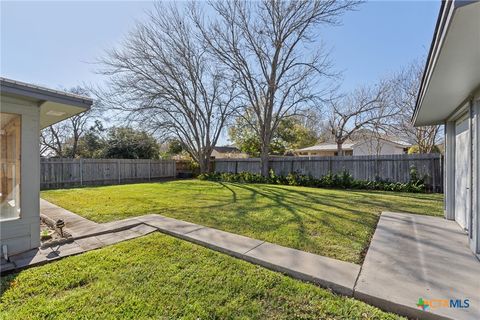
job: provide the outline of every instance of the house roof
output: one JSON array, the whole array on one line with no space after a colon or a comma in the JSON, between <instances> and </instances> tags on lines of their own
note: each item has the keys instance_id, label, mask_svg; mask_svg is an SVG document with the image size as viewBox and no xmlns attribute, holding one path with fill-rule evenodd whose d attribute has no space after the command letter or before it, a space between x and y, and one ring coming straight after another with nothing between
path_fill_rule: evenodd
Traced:
<instances>
[{"instance_id":1,"label":"house roof","mask_svg":"<svg viewBox=\"0 0 480 320\"><path fill-rule=\"evenodd\" d=\"M2 96L7 96L21 99L33 102L40 107L40 126L43 128L68 118L72 116L85 111L89 109L94 102L91 98L74 94L47 88L27 83L6 78L0 76L0 92Z\"/></svg>"},{"instance_id":2,"label":"house roof","mask_svg":"<svg viewBox=\"0 0 480 320\"><path fill-rule=\"evenodd\" d=\"M323 143L316 145L296 150L297 152L318 151L337 151L337 143ZM386 138L384 137L378 138L388 143L394 144L400 147L410 147L412 144L403 140ZM357 141L342 144L342 150L352 150L356 146L369 140L364 138ZM371 139L377 139L376 137Z\"/></svg>"},{"instance_id":3,"label":"house roof","mask_svg":"<svg viewBox=\"0 0 480 320\"><path fill-rule=\"evenodd\" d=\"M220 153L241 153L241 151L237 148L233 146L217 146L212 149Z\"/></svg>"},{"instance_id":4,"label":"house roof","mask_svg":"<svg viewBox=\"0 0 480 320\"><path fill-rule=\"evenodd\" d=\"M442 2L435 30L417 99L414 115L412 120L416 126L438 124L442 123L447 119L473 95L475 91L479 89L480 81L480 1L459 1L449 0Z\"/></svg>"},{"instance_id":5,"label":"house roof","mask_svg":"<svg viewBox=\"0 0 480 320\"><path fill-rule=\"evenodd\" d=\"M313 146L300 149L295 150L299 152L312 151L336 151L337 149L337 144L331 143L324 143L316 145ZM353 150L352 148L354 145L354 143L345 143L341 146L343 150Z\"/></svg>"},{"instance_id":6,"label":"house roof","mask_svg":"<svg viewBox=\"0 0 480 320\"><path fill-rule=\"evenodd\" d=\"M389 137L382 137L378 139L380 139L386 142L394 144L401 147L411 147L412 145L413 144L404 140L398 139L397 139Z\"/></svg>"}]
</instances>

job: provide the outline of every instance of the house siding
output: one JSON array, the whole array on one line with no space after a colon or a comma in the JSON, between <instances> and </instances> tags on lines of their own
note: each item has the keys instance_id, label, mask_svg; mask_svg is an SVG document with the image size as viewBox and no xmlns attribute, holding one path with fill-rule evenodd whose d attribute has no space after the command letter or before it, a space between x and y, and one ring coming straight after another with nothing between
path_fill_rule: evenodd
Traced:
<instances>
[{"instance_id":1,"label":"house siding","mask_svg":"<svg viewBox=\"0 0 480 320\"><path fill-rule=\"evenodd\" d=\"M470 240L472 250L476 253L480 255L480 91L473 102L472 109L472 164L472 208L473 212L472 227L471 239Z\"/></svg>"},{"instance_id":2,"label":"house siding","mask_svg":"<svg viewBox=\"0 0 480 320\"><path fill-rule=\"evenodd\" d=\"M40 112L39 108L36 104L19 99L9 98L2 96L1 101L1 112L21 114L21 177L20 196L21 210L20 217L16 219L1 221L0 232L0 248L7 244L9 255L35 248L40 245L40 216L39 218L40 173L39 128Z\"/></svg>"},{"instance_id":3,"label":"house siding","mask_svg":"<svg viewBox=\"0 0 480 320\"><path fill-rule=\"evenodd\" d=\"M471 249L475 254L480 254L480 91L474 98L456 113L457 115L468 111L469 125L469 171L468 184L469 188L468 199L467 224L468 236ZM445 122L445 132L446 150L445 157L446 161L445 172L445 218L451 220L455 220L455 212L456 208L455 203L456 196L455 183L455 152L456 148L455 129L455 121L460 117L454 116Z\"/></svg>"},{"instance_id":4,"label":"house siding","mask_svg":"<svg viewBox=\"0 0 480 320\"><path fill-rule=\"evenodd\" d=\"M444 174L445 178L444 187L445 193L444 202L444 206L445 218L449 220L455 220L455 169L454 165L455 159L455 121L447 121L445 124L445 139L446 143L445 150L445 160L446 164L444 167L445 172Z\"/></svg>"},{"instance_id":5,"label":"house siding","mask_svg":"<svg viewBox=\"0 0 480 320\"><path fill-rule=\"evenodd\" d=\"M391 143L384 141L370 140L360 143L356 144L353 148L353 156L360 155L385 155L404 154L404 147L399 147Z\"/></svg>"}]
</instances>

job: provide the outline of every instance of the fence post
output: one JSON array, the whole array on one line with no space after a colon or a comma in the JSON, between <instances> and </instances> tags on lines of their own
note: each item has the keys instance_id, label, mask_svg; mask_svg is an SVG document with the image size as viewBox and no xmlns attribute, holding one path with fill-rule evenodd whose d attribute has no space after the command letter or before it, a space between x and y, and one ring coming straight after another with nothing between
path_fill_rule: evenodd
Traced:
<instances>
[{"instance_id":1,"label":"fence post","mask_svg":"<svg viewBox=\"0 0 480 320\"><path fill-rule=\"evenodd\" d=\"M83 160L84 159L80 158L80 185L83 186Z\"/></svg>"},{"instance_id":2,"label":"fence post","mask_svg":"<svg viewBox=\"0 0 480 320\"><path fill-rule=\"evenodd\" d=\"M435 159L436 158L432 157L430 163L431 166L430 171L432 174L432 191L435 192L436 188L436 178L435 163Z\"/></svg>"},{"instance_id":3,"label":"fence post","mask_svg":"<svg viewBox=\"0 0 480 320\"><path fill-rule=\"evenodd\" d=\"M216 172L216 160L212 160L214 161L211 161L211 171L212 173Z\"/></svg>"},{"instance_id":4,"label":"fence post","mask_svg":"<svg viewBox=\"0 0 480 320\"><path fill-rule=\"evenodd\" d=\"M120 167L120 159L117 159L117 166L118 180L119 185L121 182Z\"/></svg>"},{"instance_id":5,"label":"fence post","mask_svg":"<svg viewBox=\"0 0 480 320\"><path fill-rule=\"evenodd\" d=\"M148 178L150 182L151 180L151 159L149 159L148 166L149 164L148 170L149 168L149 175Z\"/></svg>"}]
</instances>

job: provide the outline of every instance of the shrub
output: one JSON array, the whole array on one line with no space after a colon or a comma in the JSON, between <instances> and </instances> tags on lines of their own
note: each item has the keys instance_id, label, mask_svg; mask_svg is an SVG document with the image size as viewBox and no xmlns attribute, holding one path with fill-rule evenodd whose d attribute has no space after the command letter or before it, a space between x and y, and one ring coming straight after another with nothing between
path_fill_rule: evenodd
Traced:
<instances>
[{"instance_id":1,"label":"shrub","mask_svg":"<svg viewBox=\"0 0 480 320\"><path fill-rule=\"evenodd\" d=\"M334 174L330 172L320 178L304 175L298 172L292 172L285 176L280 175L276 175L274 171L270 169L268 177L263 177L262 175L248 172L234 173L224 172L226 173L206 173L198 175L198 179L203 180L243 183L266 183L282 185L335 188L348 189L354 189L377 190L401 192L413 192L417 193L426 191L424 182L425 178L418 178L418 173L416 167L411 167L410 174L410 181L407 183L393 182L385 180L376 179L375 181L360 180L354 179L352 175L346 170L339 173Z\"/></svg>"},{"instance_id":2,"label":"shrub","mask_svg":"<svg viewBox=\"0 0 480 320\"><path fill-rule=\"evenodd\" d=\"M420 153L420 150L418 145L412 145L408 150L408 154L416 154ZM431 150L430 153L441 153L441 152L440 148L436 145L434 145Z\"/></svg>"}]
</instances>

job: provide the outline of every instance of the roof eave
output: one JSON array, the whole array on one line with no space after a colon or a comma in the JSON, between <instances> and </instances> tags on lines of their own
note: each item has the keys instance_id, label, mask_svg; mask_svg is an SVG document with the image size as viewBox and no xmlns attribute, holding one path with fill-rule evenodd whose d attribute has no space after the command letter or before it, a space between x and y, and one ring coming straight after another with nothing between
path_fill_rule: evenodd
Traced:
<instances>
[{"instance_id":1,"label":"roof eave","mask_svg":"<svg viewBox=\"0 0 480 320\"><path fill-rule=\"evenodd\" d=\"M442 0L433 36L423 74L416 101L414 113L411 119L412 123L416 123L416 121L420 107L421 101L423 97L426 86L426 81L427 75L430 71L432 66L432 58L433 54L438 54L437 49L440 39L439 40L440 33L444 28L446 21L447 14L445 15L446 11L450 9L451 2L443 1Z\"/></svg>"},{"instance_id":2,"label":"roof eave","mask_svg":"<svg viewBox=\"0 0 480 320\"><path fill-rule=\"evenodd\" d=\"M476 2L475 0L459 1L451 0L453 1L442 1L434 32L432 41L422 77L421 82L417 96L414 112L411 120L414 125L417 123L417 117L423 101L429 81L435 65L436 59L440 53L443 41L447 33L448 28L454 13L457 9ZM442 120L435 123L431 123L432 125L443 124Z\"/></svg>"},{"instance_id":3,"label":"roof eave","mask_svg":"<svg viewBox=\"0 0 480 320\"><path fill-rule=\"evenodd\" d=\"M33 99L43 102L46 101L50 101L58 103L82 108L86 110L90 109L93 102L92 98L62 92L28 84L4 78L0 78L0 90L2 94L6 93L15 96L27 97Z\"/></svg>"}]
</instances>

